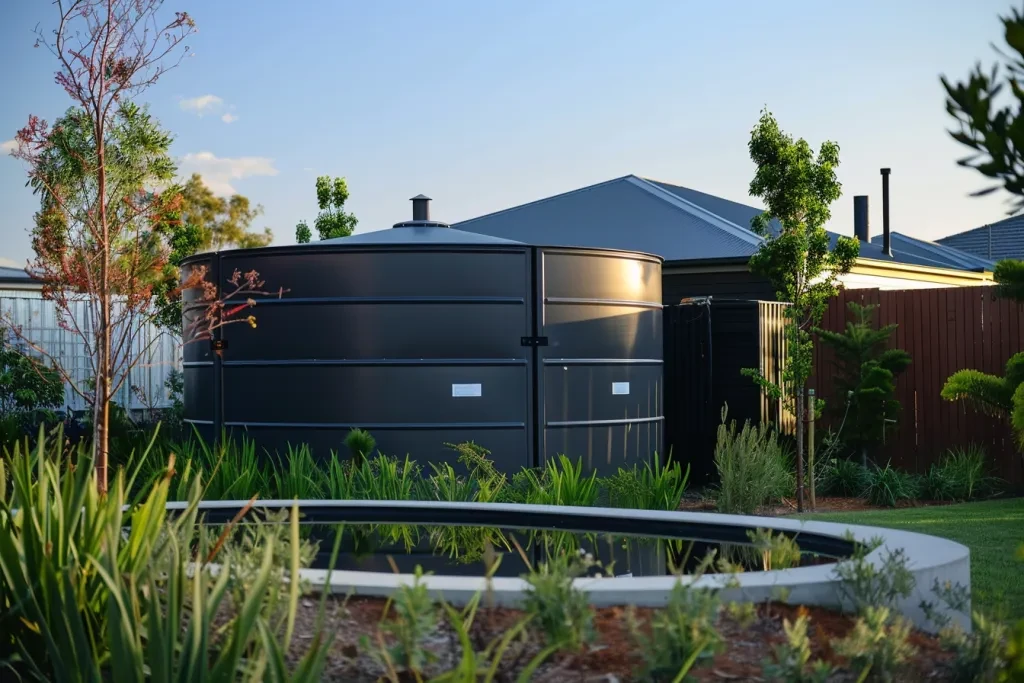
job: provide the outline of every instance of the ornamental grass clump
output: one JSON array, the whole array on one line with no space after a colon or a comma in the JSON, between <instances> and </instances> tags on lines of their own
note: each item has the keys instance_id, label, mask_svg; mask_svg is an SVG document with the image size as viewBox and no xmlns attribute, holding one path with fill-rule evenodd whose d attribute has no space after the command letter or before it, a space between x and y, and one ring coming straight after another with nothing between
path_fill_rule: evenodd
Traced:
<instances>
[{"instance_id":1,"label":"ornamental grass clump","mask_svg":"<svg viewBox=\"0 0 1024 683\"><path fill-rule=\"evenodd\" d=\"M299 541L298 510L293 507L287 523L265 528L247 544L234 549L234 525L228 525L219 536L199 523L197 507L204 491L200 477L193 477L186 508L174 518L165 511L176 461L171 455L161 475L128 506L141 467L116 471L105 494L101 496L91 451L82 445L65 454L60 431L52 440L42 433L33 452L16 447L0 458L0 637L0 658L13 680L144 682L155 680L264 681L272 671L271 680L313 683L321 679L332 637L323 631L323 608L298 660L289 656L302 589L301 581L282 581L284 575L295 576L310 556Z\"/></svg>"},{"instance_id":2,"label":"ornamental grass clump","mask_svg":"<svg viewBox=\"0 0 1024 683\"><path fill-rule=\"evenodd\" d=\"M752 426L748 421L739 430L735 421L727 422L727 407L722 410L715 451L714 460L720 481L716 497L717 507L720 512L735 514L753 514L764 506L793 494L795 486L790 450L775 431L767 425Z\"/></svg>"}]
</instances>

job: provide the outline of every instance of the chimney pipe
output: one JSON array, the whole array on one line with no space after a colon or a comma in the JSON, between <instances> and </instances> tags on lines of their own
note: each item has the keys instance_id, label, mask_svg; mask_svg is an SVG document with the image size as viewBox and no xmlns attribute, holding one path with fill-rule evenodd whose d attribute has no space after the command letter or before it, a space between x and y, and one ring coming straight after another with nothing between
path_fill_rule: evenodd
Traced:
<instances>
[{"instance_id":1,"label":"chimney pipe","mask_svg":"<svg viewBox=\"0 0 1024 683\"><path fill-rule=\"evenodd\" d=\"M883 217L883 243L882 250L884 255L891 256L891 240L890 225L889 202L889 176L891 172L891 168L881 168L880 172L882 176L882 199L883 205L882 209Z\"/></svg>"},{"instance_id":2,"label":"chimney pipe","mask_svg":"<svg viewBox=\"0 0 1024 683\"><path fill-rule=\"evenodd\" d=\"M421 194L410 199L413 203L413 221L429 221L429 204L432 199L422 194Z\"/></svg>"},{"instance_id":3,"label":"chimney pipe","mask_svg":"<svg viewBox=\"0 0 1024 683\"><path fill-rule=\"evenodd\" d=\"M869 197L865 195L860 196L854 196L853 200L854 204L854 226L855 236L862 242L870 242L869 213Z\"/></svg>"}]
</instances>

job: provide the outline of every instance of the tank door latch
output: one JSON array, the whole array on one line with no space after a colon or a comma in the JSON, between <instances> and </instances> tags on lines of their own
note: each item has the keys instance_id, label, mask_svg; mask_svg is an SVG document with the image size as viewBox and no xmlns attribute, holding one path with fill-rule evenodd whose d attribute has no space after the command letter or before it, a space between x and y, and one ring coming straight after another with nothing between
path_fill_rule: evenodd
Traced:
<instances>
[{"instance_id":1,"label":"tank door latch","mask_svg":"<svg viewBox=\"0 0 1024 683\"><path fill-rule=\"evenodd\" d=\"M548 346L548 338L545 336L540 336L536 337L532 336L525 336L521 338L521 346L533 347Z\"/></svg>"}]
</instances>

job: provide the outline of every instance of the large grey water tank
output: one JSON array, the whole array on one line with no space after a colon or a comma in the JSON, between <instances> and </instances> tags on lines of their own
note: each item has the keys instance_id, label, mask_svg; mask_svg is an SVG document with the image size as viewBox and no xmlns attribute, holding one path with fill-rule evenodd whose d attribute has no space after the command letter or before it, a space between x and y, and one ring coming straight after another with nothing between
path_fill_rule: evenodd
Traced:
<instances>
[{"instance_id":1,"label":"large grey water tank","mask_svg":"<svg viewBox=\"0 0 1024 683\"><path fill-rule=\"evenodd\" d=\"M661 259L646 254L565 247L542 247L455 230L428 219L425 198L416 197L414 219L387 230L294 246L222 251L189 258L182 270L205 264L209 280L227 290L226 280L234 270L259 272L268 289L286 288L283 297L260 299L253 311L258 327L232 323L217 330L213 339L185 345L185 418L209 439L223 430L246 434L267 450L284 452L288 444L309 443L319 458L334 450L346 455L343 439L355 426L372 431L382 452L415 457L420 463L453 459L445 444L472 440L490 450L497 465L507 472L536 465L561 452L605 472L646 459L663 444ZM186 295L186 316L194 312L195 292Z\"/></svg>"}]
</instances>

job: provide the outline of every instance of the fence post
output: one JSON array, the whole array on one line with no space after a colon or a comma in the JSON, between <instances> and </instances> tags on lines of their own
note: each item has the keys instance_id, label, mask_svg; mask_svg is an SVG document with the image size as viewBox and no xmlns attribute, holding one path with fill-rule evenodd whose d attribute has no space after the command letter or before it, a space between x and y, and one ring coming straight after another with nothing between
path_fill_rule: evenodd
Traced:
<instances>
[{"instance_id":1,"label":"fence post","mask_svg":"<svg viewBox=\"0 0 1024 683\"><path fill-rule=\"evenodd\" d=\"M815 477L815 434L814 436L816 414L815 405L815 388L808 388L808 442L807 446L808 452L809 493L810 508L813 512L816 508Z\"/></svg>"}]
</instances>

